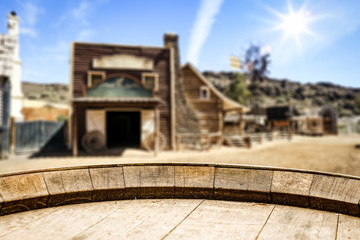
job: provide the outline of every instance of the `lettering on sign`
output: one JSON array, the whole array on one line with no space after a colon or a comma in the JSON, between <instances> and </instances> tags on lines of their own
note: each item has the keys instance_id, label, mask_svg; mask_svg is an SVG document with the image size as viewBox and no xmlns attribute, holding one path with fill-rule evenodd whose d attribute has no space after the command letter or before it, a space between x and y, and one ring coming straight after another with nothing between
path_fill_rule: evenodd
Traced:
<instances>
[{"instance_id":1,"label":"lettering on sign","mask_svg":"<svg viewBox=\"0 0 360 240\"><path fill-rule=\"evenodd\" d=\"M94 68L103 69L126 69L147 70L153 70L153 65L154 65L152 60L147 58L130 55L120 54L116 55L102 56L101 57L93 59L93 66Z\"/></svg>"}]
</instances>

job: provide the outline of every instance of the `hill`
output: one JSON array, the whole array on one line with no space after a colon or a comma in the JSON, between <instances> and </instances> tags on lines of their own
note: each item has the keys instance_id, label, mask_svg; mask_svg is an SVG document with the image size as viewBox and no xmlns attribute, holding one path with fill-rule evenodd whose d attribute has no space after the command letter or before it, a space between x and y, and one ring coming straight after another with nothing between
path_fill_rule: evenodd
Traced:
<instances>
[{"instance_id":1,"label":"hill","mask_svg":"<svg viewBox=\"0 0 360 240\"><path fill-rule=\"evenodd\" d=\"M260 94L260 101L265 106L282 105L287 103L290 98L290 102L302 112L310 112L314 109L318 109L325 106L329 106L336 110L339 116L349 116L360 115L360 106L356 106L355 99L356 94L360 93L360 88L355 88L345 87L326 82L312 83L308 83L304 84L286 79L267 78L265 82L261 83L259 88ZM235 72L220 72L204 71L203 74L214 86L224 93L233 81L235 77ZM249 79L249 77L245 75L245 79Z\"/></svg>"},{"instance_id":2,"label":"hill","mask_svg":"<svg viewBox=\"0 0 360 240\"><path fill-rule=\"evenodd\" d=\"M360 107L356 107L355 100L356 94L360 93L360 89L345 87L324 82L315 83L308 83L304 84L286 79L280 79L268 78L261 84L259 89L261 94L260 98L261 102L264 106L270 106L286 104L289 97L291 103L302 112L306 112L326 106L330 106L337 111L339 116L349 116L360 115ZM57 103L69 103L69 86L66 84L43 84L27 82L23 82L22 87L25 99L42 100ZM233 81L235 77L235 72L218 72L206 71L202 74L218 89L224 93ZM248 79L247 75L244 79Z\"/></svg>"},{"instance_id":3,"label":"hill","mask_svg":"<svg viewBox=\"0 0 360 240\"><path fill-rule=\"evenodd\" d=\"M28 82L22 82L22 89L24 96L26 99L37 100L41 100L56 103L69 103L69 86L66 84L60 84L56 83L52 84L44 84Z\"/></svg>"}]
</instances>

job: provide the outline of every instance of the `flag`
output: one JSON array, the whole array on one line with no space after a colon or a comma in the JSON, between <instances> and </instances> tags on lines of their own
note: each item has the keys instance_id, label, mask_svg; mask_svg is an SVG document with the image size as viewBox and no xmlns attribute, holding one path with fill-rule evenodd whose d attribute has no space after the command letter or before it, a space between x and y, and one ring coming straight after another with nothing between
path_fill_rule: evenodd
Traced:
<instances>
[{"instance_id":1,"label":"flag","mask_svg":"<svg viewBox=\"0 0 360 240\"><path fill-rule=\"evenodd\" d=\"M230 58L230 65L231 69L240 69L242 68L242 64L240 58L236 57L231 55Z\"/></svg>"}]
</instances>

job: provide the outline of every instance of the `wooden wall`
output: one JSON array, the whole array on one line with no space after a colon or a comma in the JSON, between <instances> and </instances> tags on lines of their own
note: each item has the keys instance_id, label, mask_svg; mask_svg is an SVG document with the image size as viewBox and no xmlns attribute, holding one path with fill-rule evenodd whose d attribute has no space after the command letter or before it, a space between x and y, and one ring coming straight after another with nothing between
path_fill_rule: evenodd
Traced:
<instances>
[{"instance_id":1,"label":"wooden wall","mask_svg":"<svg viewBox=\"0 0 360 240\"><path fill-rule=\"evenodd\" d=\"M222 103L221 99L217 96L210 90L210 99L200 99L200 90L201 86L206 86L203 82L187 65L182 68L182 76L184 84L185 95L188 101L191 106L196 112L200 120L200 124L201 132L216 132L221 131L222 121Z\"/></svg>"},{"instance_id":2,"label":"wooden wall","mask_svg":"<svg viewBox=\"0 0 360 240\"><path fill-rule=\"evenodd\" d=\"M159 97L162 100L159 106L160 114L160 132L166 137L169 149L171 145L171 136L170 91L170 50L167 48L132 46L127 46L104 44L78 43L74 43L73 54L73 68L71 77L72 79L72 94L73 98L85 96L85 92L87 84L88 71L105 71L107 76L117 74L117 75L130 76L141 82L141 74L145 71L138 70L96 69L92 67L92 59L98 57L106 55L123 54L144 57L153 60L154 64L154 68L153 71L146 71L157 73L159 78L159 89L155 96ZM78 132L79 140L85 133L85 124L84 113L85 109L80 108L77 115L78 123Z\"/></svg>"},{"instance_id":3,"label":"wooden wall","mask_svg":"<svg viewBox=\"0 0 360 240\"><path fill-rule=\"evenodd\" d=\"M50 121L56 121L60 120L57 118L61 117L64 117L68 118L69 116L69 110L67 109L56 108L50 107L35 108L29 107L23 107L24 120L27 121L35 121L39 120Z\"/></svg>"}]
</instances>

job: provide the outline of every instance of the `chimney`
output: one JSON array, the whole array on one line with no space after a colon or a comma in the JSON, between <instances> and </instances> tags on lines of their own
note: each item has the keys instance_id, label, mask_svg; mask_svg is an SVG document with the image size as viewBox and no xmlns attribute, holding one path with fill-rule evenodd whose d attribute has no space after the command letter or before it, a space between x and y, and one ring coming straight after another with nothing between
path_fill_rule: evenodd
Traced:
<instances>
[{"instance_id":1,"label":"chimney","mask_svg":"<svg viewBox=\"0 0 360 240\"><path fill-rule=\"evenodd\" d=\"M179 133L200 133L200 121L196 113L187 102L185 95L183 81L181 73L180 60L180 56L178 42L178 35L174 33L166 33L164 36L164 46L170 49L172 53L171 56L172 76L171 99L171 113L173 138L172 139L172 148L175 149L175 135Z\"/></svg>"},{"instance_id":2,"label":"chimney","mask_svg":"<svg viewBox=\"0 0 360 240\"><path fill-rule=\"evenodd\" d=\"M175 33L166 33L164 36L164 46L173 49L174 57L174 65L176 78L179 78L180 76L180 57L178 43L178 35Z\"/></svg>"}]
</instances>

